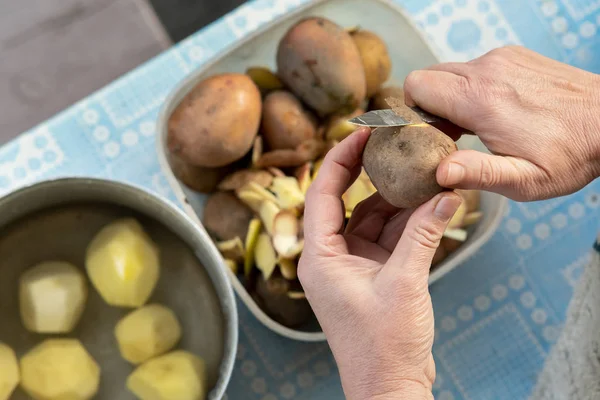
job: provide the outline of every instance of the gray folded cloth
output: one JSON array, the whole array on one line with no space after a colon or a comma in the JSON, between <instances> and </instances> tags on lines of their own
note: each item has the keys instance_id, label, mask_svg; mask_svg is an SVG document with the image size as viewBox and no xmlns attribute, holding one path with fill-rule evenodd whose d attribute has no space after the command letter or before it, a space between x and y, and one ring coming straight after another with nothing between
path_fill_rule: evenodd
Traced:
<instances>
[{"instance_id":1,"label":"gray folded cloth","mask_svg":"<svg viewBox=\"0 0 600 400\"><path fill-rule=\"evenodd\" d=\"M530 398L532 400L595 400L600 399L600 235L596 240L590 263L586 267L576 288L567 312L567 318L560 337L549 354L536 386Z\"/></svg>"}]
</instances>

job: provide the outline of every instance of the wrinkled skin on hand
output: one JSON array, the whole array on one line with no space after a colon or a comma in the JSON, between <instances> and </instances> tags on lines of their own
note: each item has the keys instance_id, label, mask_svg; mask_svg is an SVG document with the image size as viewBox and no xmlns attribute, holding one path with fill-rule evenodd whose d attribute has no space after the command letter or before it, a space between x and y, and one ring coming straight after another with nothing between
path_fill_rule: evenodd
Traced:
<instances>
[{"instance_id":1,"label":"wrinkled skin on hand","mask_svg":"<svg viewBox=\"0 0 600 400\"><path fill-rule=\"evenodd\" d=\"M433 311L427 285L430 264L449 220L461 202L460 197L451 192L441 193L415 210L400 210L386 203L377 193L358 205L346 227L341 196L359 174L361 155L369 135L369 129L359 129L329 152L307 196L304 218L305 247L298 267L298 274L309 301L326 335L339 368L345 395L350 399L433 399L431 388L436 375L432 353L434 326ZM456 151L443 160L437 170L437 182L444 187L493 191L518 200L535 200L568 194L580 189L600 174L600 78L596 75L559 63L520 47L509 47L496 50L468 63L447 63L411 73L404 85L407 106L417 105L475 133L491 151L492 155L469 150Z\"/></svg>"},{"instance_id":2,"label":"wrinkled skin on hand","mask_svg":"<svg viewBox=\"0 0 600 400\"><path fill-rule=\"evenodd\" d=\"M361 155L370 131L364 127L351 135L328 153L315 180L308 191L304 217L305 245L298 267L298 274L309 301L325 333L339 367L346 397L350 399L399 398L432 398L431 389L435 376L435 368L431 350L434 336L434 317L428 287L428 275L433 256L449 220L461 203L461 197L452 192L442 193L415 210L403 210L393 207L376 194L359 204L345 227L341 196L357 177L361 170Z\"/></svg>"},{"instance_id":3,"label":"wrinkled skin on hand","mask_svg":"<svg viewBox=\"0 0 600 400\"><path fill-rule=\"evenodd\" d=\"M444 187L493 191L519 201L539 200L569 194L579 190L600 175L600 76L550 59L522 47L511 46L497 49L467 63L446 63L410 73L404 84L406 105L418 105L431 112L446 118L458 125L475 132L494 155L490 156L476 151L462 150L451 155L440 164L437 175L438 183Z\"/></svg>"}]
</instances>

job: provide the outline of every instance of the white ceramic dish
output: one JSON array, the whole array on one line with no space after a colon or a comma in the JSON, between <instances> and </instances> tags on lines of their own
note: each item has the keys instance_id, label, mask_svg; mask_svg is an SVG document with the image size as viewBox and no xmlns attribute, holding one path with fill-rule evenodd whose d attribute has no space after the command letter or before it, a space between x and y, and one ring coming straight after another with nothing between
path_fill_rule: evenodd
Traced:
<instances>
[{"instance_id":1,"label":"white ceramic dish","mask_svg":"<svg viewBox=\"0 0 600 400\"><path fill-rule=\"evenodd\" d=\"M172 112L182 99L196 83L205 78L218 73L229 72L243 73L248 66L266 66L275 67L275 56L278 43L288 29L299 19L309 16L320 16L325 17L343 26L352 26L359 25L378 34L388 45L393 67L390 83L401 84L408 73L414 70L438 63L439 59L428 45L412 23L398 6L387 0L318 0L301 7L289 14L283 16L237 43L194 72L178 86L164 104L158 123L157 151L160 163L170 185L186 211L199 225L206 196L197 193L189 189L176 179L168 163L166 149L167 123ZM491 236L496 229L504 213L507 202L503 197L490 193L482 193L481 206L484 216L481 222L474 228L465 244L437 267L431 274L430 283L434 282L463 262L483 245ZM321 331L301 331L288 328L273 320L260 309L238 279L230 272L231 281L236 292L252 313L266 326L279 334L292 339L304 341L321 341L326 339ZM458 142L460 148L471 148L487 151L476 137L465 137ZM221 259L222 268L228 269Z\"/></svg>"}]
</instances>

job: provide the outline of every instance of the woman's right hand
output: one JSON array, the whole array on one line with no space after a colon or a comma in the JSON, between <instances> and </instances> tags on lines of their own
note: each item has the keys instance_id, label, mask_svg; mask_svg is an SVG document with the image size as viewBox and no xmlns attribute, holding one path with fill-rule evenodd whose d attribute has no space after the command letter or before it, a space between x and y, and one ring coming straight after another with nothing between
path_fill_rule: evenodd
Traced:
<instances>
[{"instance_id":1,"label":"woman's right hand","mask_svg":"<svg viewBox=\"0 0 600 400\"><path fill-rule=\"evenodd\" d=\"M518 201L538 200L569 194L582 188L600 175L600 76L558 62L521 47L511 46L494 50L475 60L465 63L447 63L412 72L406 79L404 86L407 106L417 105L428 111L443 117L464 128L475 132L493 155L470 150L457 151L442 161L437 171L437 180L441 186L460 189L477 189L496 192Z\"/></svg>"}]
</instances>

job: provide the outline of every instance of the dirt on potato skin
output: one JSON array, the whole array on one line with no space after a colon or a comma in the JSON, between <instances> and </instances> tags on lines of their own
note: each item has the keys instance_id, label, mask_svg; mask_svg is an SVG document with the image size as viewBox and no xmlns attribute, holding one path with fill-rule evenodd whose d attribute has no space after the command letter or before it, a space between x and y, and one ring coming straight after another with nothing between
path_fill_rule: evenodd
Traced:
<instances>
[{"instance_id":1,"label":"dirt on potato skin","mask_svg":"<svg viewBox=\"0 0 600 400\"><path fill-rule=\"evenodd\" d=\"M424 203L445 189L437 183L436 176L437 168L441 160L457 149L455 142L448 136L430 125L423 124L400 127L392 127L378 128L373 131L365 147L363 154L363 165L372 182L384 199L394 206L401 208L414 208Z\"/></svg>"},{"instance_id":2,"label":"dirt on potato skin","mask_svg":"<svg viewBox=\"0 0 600 400\"><path fill-rule=\"evenodd\" d=\"M301 20L291 28L281 40L277 52L277 69L278 75L286 85L295 94L321 117L336 113L345 114L349 113L356 109L365 98L366 94L366 79L359 51L350 35L341 27L329 20L318 17L312 17Z\"/></svg>"}]
</instances>

